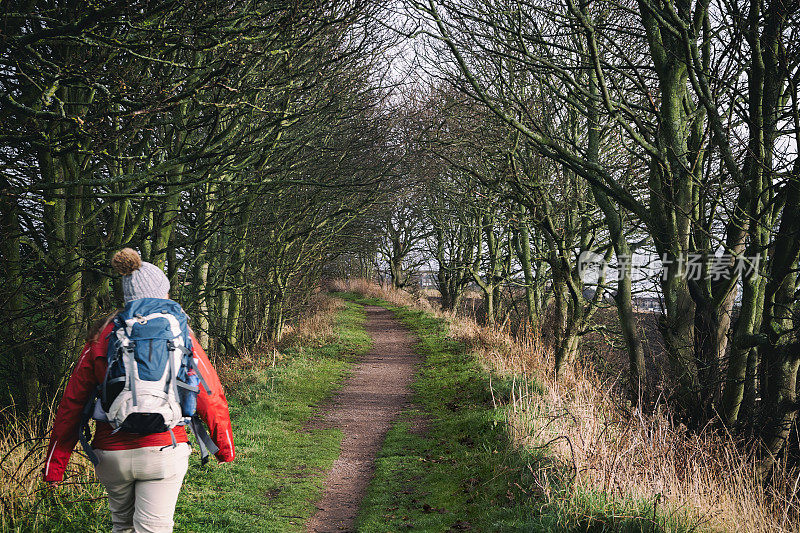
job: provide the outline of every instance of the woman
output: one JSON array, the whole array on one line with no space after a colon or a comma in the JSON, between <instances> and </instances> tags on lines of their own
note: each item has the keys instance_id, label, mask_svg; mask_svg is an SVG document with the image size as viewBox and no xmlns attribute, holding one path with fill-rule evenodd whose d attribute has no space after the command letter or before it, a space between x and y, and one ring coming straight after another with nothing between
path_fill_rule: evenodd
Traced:
<instances>
[{"instance_id":1,"label":"woman","mask_svg":"<svg viewBox=\"0 0 800 533\"><path fill-rule=\"evenodd\" d=\"M109 423L98 421L92 447L98 460L95 468L97 477L107 490L114 532L159 533L172 531L174 511L179 491L188 467L188 458L191 452L184 426L180 425L169 431L144 435L114 430ZM95 335L91 336L84 348L70 378L57 411L44 468L44 480L51 484L61 483L70 456L78 440L83 409L106 376L109 337L115 327L112 315ZM190 332L193 356L198 360L207 388L199 386L196 411L209 427L211 438L219 449L215 455L219 462L233 461L235 454L227 402L217 375L194 334ZM168 278L160 268L141 260L140 255L129 247L116 253L111 263L122 276L125 305L143 298L168 299L170 287Z\"/></svg>"}]
</instances>

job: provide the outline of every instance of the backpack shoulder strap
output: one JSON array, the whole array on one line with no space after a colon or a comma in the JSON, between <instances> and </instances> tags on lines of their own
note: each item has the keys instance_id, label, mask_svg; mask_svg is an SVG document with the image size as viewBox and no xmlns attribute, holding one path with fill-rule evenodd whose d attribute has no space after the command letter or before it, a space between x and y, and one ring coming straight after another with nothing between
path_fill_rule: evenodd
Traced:
<instances>
[{"instance_id":1,"label":"backpack shoulder strap","mask_svg":"<svg viewBox=\"0 0 800 533\"><path fill-rule=\"evenodd\" d=\"M98 464L99 460L89 443L92 436L89 426L89 421L93 412L98 396L98 390L95 389L83 409L81 415L80 422L78 428L78 439L86 456L95 466Z\"/></svg>"},{"instance_id":2,"label":"backpack shoulder strap","mask_svg":"<svg viewBox=\"0 0 800 533\"><path fill-rule=\"evenodd\" d=\"M201 464L204 465L209 461L211 455L216 454L219 450L218 446L213 441L210 437L204 424L199 416L195 415L190 420L189 425L200 449L201 457Z\"/></svg>"},{"instance_id":3,"label":"backpack shoulder strap","mask_svg":"<svg viewBox=\"0 0 800 533\"><path fill-rule=\"evenodd\" d=\"M190 359L196 373L198 377L200 382L205 389L208 395L211 397L212 391L204 377L202 372L199 367L196 363L194 359L194 355L190 353Z\"/></svg>"}]
</instances>

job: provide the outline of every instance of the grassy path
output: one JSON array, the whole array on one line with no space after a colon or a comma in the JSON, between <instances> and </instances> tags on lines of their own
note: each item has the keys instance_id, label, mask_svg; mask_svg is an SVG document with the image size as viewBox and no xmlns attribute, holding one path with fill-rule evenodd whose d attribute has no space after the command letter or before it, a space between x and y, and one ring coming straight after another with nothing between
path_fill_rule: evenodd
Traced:
<instances>
[{"instance_id":1,"label":"grassy path","mask_svg":"<svg viewBox=\"0 0 800 533\"><path fill-rule=\"evenodd\" d=\"M367 307L366 331L372 339L372 348L356 364L342 386L331 399L320 406L320 411L308 427L313 428L336 428L344 433L339 455L326 477L323 494L316 504L318 510L306 525L308 532L336 532L352 530L364 496L374 473L375 459L389 430L402 412L409 407L412 394L410 387L418 360L412 348L415 339L392 317L392 313L380 307Z\"/></svg>"},{"instance_id":2,"label":"grassy path","mask_svg":"<svg viewBox=\"0 0 800 533\"><path fill-rule=\"evenodd\" d=\"M533 513L532 494L521 487L531 487L527 465L507 444L502 422L503 411L494 407L487 374L466 352L460 343L447 339L445 323L422 312L394 307L394 311L406 326L420 338L416 348L423 359L414 387L418 410L405 412L404 418L389 432L377 462L376 474L365 498L357 524L358 530L366 532L471 530L480 531L524 530ZM496 401L508 396L511 384L501 381L491 383ZM357 299L361 303L379 304L379 302Z\"/></svg>"},{"instance_id":3,"label":"grassy path","mask_svg":"<svg viewBox=\"0 0 800 533\"><path fill-rule=\"evenodd\" d=\"M314 411L314 407L336 389L357 355L369 350L370 340L364 329L364 312L361 306L349 302L337 319L338 341L297 353L286 352L285 364L246 373L230 392L231 408L238 456L235 462L215 468L191 468L176 510L176 531L209 532L302 531L305 522L315 510L313 503L319 496L325 473L338 456L342 433L336 430L303 431L303 427Z\"/></svg>"}]
</instances>

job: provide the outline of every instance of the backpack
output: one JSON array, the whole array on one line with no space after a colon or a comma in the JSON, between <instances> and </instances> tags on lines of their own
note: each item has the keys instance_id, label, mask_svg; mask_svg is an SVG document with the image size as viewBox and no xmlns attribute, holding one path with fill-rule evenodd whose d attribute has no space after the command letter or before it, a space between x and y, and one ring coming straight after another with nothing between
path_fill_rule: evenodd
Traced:
<instances>
[{"instance_id":1,"label":"backpack","mask_svg":"<svg viewBox=\"0 0 800 533\"><path fill-rule=\"evenodd\" d=\"M204 464L208 455L217 451L196 415L197 396L200 384L211 394L193 355L187 316L178 303L168 299L144 298L129 302L114 319L114 327L109 335L107 355L107 371L94 396L85 408L81 433L85 434L81 441L91 461L95 462L96 458L88 445L89 436L88 423L89 418L110 423L114 430L144 435L169 431L175 447L174 426L189 424L200 446Z\"/></svg>"}]
</instances>

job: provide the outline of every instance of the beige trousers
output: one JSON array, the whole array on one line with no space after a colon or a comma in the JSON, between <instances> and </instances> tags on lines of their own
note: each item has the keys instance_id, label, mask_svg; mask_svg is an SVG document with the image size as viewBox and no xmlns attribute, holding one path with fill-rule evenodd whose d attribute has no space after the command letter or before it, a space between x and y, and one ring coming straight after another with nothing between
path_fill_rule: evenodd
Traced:
<instances>
[{"instance_id":1,"label":"beige trousers","mask_svg":"<svg viewBox=\"0 0 800 533\"><path fill-rule=\"evenodd\" d=\"M191 453L191 449L188 443L181 443L174 447L149 447L127 450L95 450L99 460L95 469L98 480L104 485L108 493L108 502L111 513L114 533L169 533L173 531L173 517L179 491L188 468L188 458Z\"/></svg>"}]
</instances>

